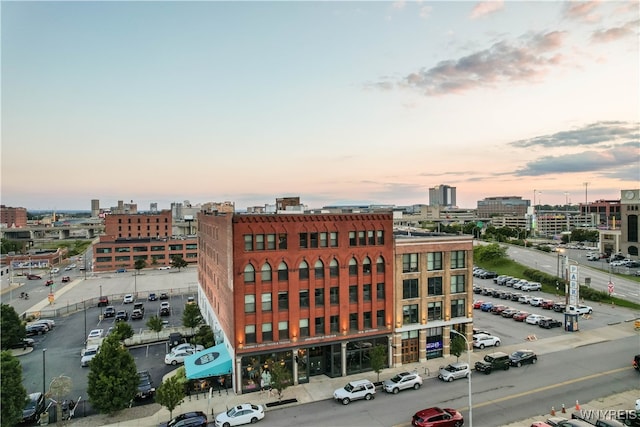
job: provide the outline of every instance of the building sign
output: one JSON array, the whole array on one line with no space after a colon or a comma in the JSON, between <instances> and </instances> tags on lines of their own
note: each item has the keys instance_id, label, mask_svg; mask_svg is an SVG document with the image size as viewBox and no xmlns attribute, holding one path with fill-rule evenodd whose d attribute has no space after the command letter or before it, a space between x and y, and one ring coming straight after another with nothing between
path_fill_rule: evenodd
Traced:
<instances>
[{"instance_id":1,"label":"building sign","mask_svg":"<svg viewBox=\"0 0 640 427\"><path fill-rule=\"evenodd\" d=\"M441 349L443 346L442 341L439 341L435 342L428 342L426 346L427 351L436 350Z\"/></svg>"},{"instance_id":2,"label":"building sign","mask_svg":"<svg viewBox=\"0 0 640 427\"><path fill-rule=\"evenodd\" d=\"M569 305L577 305L579 300L579 286L578 265L569 265Z\"/></svg>"}]
</instances>

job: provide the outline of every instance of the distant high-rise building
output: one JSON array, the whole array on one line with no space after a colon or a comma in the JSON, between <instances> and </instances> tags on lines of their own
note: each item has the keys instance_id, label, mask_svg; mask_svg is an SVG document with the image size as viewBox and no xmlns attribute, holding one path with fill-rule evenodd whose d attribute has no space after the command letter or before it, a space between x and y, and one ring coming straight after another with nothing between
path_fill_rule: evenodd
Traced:
<instances>
[{"instance_id":1,"label":"distant high-rise building","mask_svg":"<svg viewBox=\"0 0 640 427\"><path fill-rule=\"evenodd\" d=\"M26 208L20 207L8 207L3 204L0 208L0 224L2 224L2 227L11 228L18 227L18 228L27 226L27 212Z\"/></svg>"},{"instance_id":2,"label":"distant high-rise building","mask_svg":"<svg viewBox=\"0 0 640 427\"><path fill-rule=\"evenodd\" d=\"M457 206L456 201L456 187L452 187L448 185L438 185L429 189L429 206Z\"/></svg>"},{"instance_id":3,"label":"distant high-rise building","mask_svg":"<svg viewBox=\"0 0 640 427\"><path fill-rule=\"evenodd\" d=\"M97 199L92 199L91 202L91 216L94 217L98 217L100 213L100 201Z\"/></svg>"}]
</instances>

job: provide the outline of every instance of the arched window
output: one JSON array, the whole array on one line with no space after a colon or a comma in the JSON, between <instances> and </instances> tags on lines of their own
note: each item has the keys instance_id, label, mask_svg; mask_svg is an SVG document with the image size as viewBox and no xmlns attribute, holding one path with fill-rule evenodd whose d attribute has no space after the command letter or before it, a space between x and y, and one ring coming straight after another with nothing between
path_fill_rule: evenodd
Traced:
<instances>
[{"instance_id":1,"label":"arched window","mask_svg":"<svg viewBox=\"0 0 640 427\"><path fill-rule=\"evenodd\" d=\"M363 274L368 275L372 274L371 273L371 259L370 261L369 257L365 257L365 258L363 261Z\"/></svg>"},{"instance_id":2,"label":"arched window","mask_svg":"<svg viewBox=\"0 0 640 427\"><path fill-rule=\"evenodd\" d=\"M339 275L339 265L336 259L335 258L331 260L330 265L330 277L338 277Z\"/></svg>"},{"instance_id":3,"label":"arched window","mask_svg":"<svg viewBox=\"0 0 640 427\"><path fill-rule=\"evenodd\" d=\"M382 257L378 257L377 262L377 273L384 273L385 271L385 266L384 261Z\"/></svg>"},{"instance_id":4,"label":"arched window","mask_svg":"<svg viewBox=\"0 0 640 427\"><path fill-rule=\"evenodd\" d=\"M287 264L283 261L279 264L278 269L278 280L280 281L284 281L288 280L288 268Z\"/></svg>"},{"instance_id":5,"label":"arched window","mask_svg":"<svg viewBox=\"0 0 640 427\"><path fill-rule=\"evenodd\" d=\"M249 264L245 267L244 272L244 279L245 283L255 283L255 271L254 267L250 264Z\"/></svg>"},{"instance_id":6,"label":"arched window","mask_svg":"<svg viewBox=\"0 0 640 427\"><path fill-rule=\"evenodd\" d=\"M262 282L270 282L272 279L272 270L270 264L267 262L262 266L261 271L261 278Z\"/></svg>"},{"instance_id":7,"label":"arched window","mask_svg":"<svg viewBox=\"0 0 640 427\"><path fill-rule=\"evenodd\" d=\"M355 258L351 258L349 262L349 275L357 275L357 262Z\"/></svg>"},{"instance_id":8,"label":"arched window","mask_svg":"<svg viewBox=\"0 0 640 427\"><path fill-rule=\"evenodd\" d=\"M316 279L323 278L324 278L324 265L322 261L321 260L317 260L314 267L314 271L315 277Z\"/></svg>"},{"instance_id":9,"label":"arched window","mask_svg":"<svg viewBox=\"0 0 640 427\"><path fill-rule=\"evenodd\" d=\"M309 279L309 268L307 262L303 260L300 264L299 267L299 278L300 280L304 280Z\"/></svg>"}]
</instances>

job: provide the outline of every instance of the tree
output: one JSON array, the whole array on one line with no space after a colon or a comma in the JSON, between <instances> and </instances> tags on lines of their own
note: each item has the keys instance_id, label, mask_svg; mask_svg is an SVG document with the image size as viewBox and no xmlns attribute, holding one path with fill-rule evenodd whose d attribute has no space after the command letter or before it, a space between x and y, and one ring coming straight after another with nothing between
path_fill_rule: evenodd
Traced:
<instances>
[{"instance_id":1,"label":"tree","mask_svg":"<svg viewBox=\"0 0 640 427\"><path fill-rule=\"evenodd\" d=\"M385 366L386 366L387 350L384 345L376 344L370 351L370 357L371 367L373 371L377 373L379 383L379 377L380 373Z\"/></svg>"},{"instance_id":2,"label":"tree","mask_svg":"<svg viewBox=\"0 0 640 427\"><path fill-rule=\"evenodd\" d=\"M180 255L175 255L171 256L171 265L174 267L172 268L176 268L180 271L181 268L185 268L189 265L188 264Z\"/></svg>"},{"instance_id":3,"label":"tree","mask_svg":"<svg viewBox=\"0 0 640 427\"><path fill-rule=\"evenodd\" d=\"M12 252L17 253L23 253L24 249L24 244L14 240L7 239L1 238L1 254L8 254Z\"/></svg>"},{"instance_id":4,"label":"tree","mask_svg":"<svg viewBox=\"0 0 640 427\"><path fill-rule=\"evenodd\" d=\"M283 362L278 362L270 364L271 382L271 387L277 391L278 395L278 399L281 400L283 392L292 382L292 378L291 371L290 373Z\"/></svg>"},{"instance_id":5,"label":"tree","mask_svg":"<svg viewBox=\"0 0 640 427\"><path fill-rule=\"evenodd\" d=\"M12 306L6 304L2 304L0 310L0 349L5 350L10 349L13 344L20 342L20 340L26 336L26 332L25 327L21 321L18 314Z\"/></svg>"},{"instance_id":6,"label":"tree","mask_svg":"<svg viewBox=\"0 0 640 427\"><path fill-rule=\"evenodd\" d=\"M145 260L143 259L137 259L134 264L134 268L136 271L139 276L139 274L140 270L144 269L147 265Z\"/></svg>"},{"instance_id":7,"label":"tree","mask_svg":"<svg viewBox=\"0 0 640 427\"><path fill-rule=\"evenodd\" d=\"M12 355L9 351L2 351L1 355L0 378L1 376L0 399L0 403L2 410L0 413L0 424L4 426L9 426L18 425L22 420L22 412L27 402L27 394L22 382L22 368L17 358Z\"/></svg>"},{"instance_id":8,"label":"tree","mask_svg":"<svg viewBox=\"0 0 640 427\"><path fill-rule=\"evenodd\" d=\"M456 334L451 340L450 347L450 354L456 356L456 362L458 362L459 357L463 352L466 348L466 344L463 338Z\"/></svg>"},{"instance_id":9,"label":"tree","mask_svg":"<svg viewBox=\"0 0 640 427\"><path fill-rule=\"evenodd\" d=\"M192 341L194 344L198 344L203 345L206 349L215 345L215 338L212 330L209 325L204 324L199 327L197 332Z\"/></svg>"},{"instance_id":10,"label":"tree","mask_svg":"<svg viewBox=\"0 0 640 427\"><path fill-rule=\"evenodd\" d=\"M135 396L137 392L139 379L135 362L131 354L121 344L117 335L109 335L103 342L99 352L92 360L90 364L90 371L88 375L88 383L87 392L92 406L101 413L107 413L112 414L127 407Z\"/></svg>"},{"instance_id":11,"label":"tree","mask_svg":"<svg viewBox=\"0 0 640 427\"><path fill-rule=\"evenodd\" d=\"M130 338L135 334L131 325L125 322L116 322L112 334L118 336L118 341L123 341L126 339Z\"/></svg>"},{"instance_id":12,"label":"tree","mask_svg":"<svg viewBox=\"0 0 640 427\"><path fill-rule=\"evenodd\" d=\"M203 323L203 319L199 307L195 304L186 304L183 314L182 319L183 326L193 329Z\"/></svg>"},{"instance_id":13,"label":"tree","mask_svg":"<svg viewBox=\"0 0 640 427\"><path fill-rule=\"evenodd\" d=\"M186 380L183 369L178 369L175 375L172 376L163 381L156 391L155 398L156 402L167 408L170 412L170 418L172 418L172 411L180 404L181 404L185 396L185 384Z\"/></svg>"},{"instance_id":14,"label":"tree","mask_svg":"<svg viewBox=\"0 0 640 427\"><path fill-rule=\"evenodd\" d=\"M159 338L159 333L163 328L163 324L161 319L156 315L153 315L147 320L146 325L149 329L156 332L157 334L158 340Z\"/></svg>"},{"instance_id":15,"label":"tree","mask_svg":"<svg viewBox=\"0 0 640 427\"><path fill-rule=\"evenodd\" d=\"M479 245L474 247L474 260L480 262L493 262L507 259L506 248L499 245L499 244L494 243L487 245Z\"/></svg>"}]
</instances>

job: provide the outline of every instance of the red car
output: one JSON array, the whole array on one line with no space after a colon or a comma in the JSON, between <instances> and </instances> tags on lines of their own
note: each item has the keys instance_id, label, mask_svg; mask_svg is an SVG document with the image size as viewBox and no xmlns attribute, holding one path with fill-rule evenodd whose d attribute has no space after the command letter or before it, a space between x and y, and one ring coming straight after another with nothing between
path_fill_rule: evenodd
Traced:
<instances>
[{"instance_id":1,"label":"red car","mask_svg":"<svg viewBox=\"0 0 640 427\"><path fill-rule=\"evenodd\" d=\"M41 276L33 274L28 274L27 277L28 280L37 280L41 279Z\"/></svg>"},{"instance_id":2,"label":"red car","mask_svg":"<svg viewBox=\"0 0 640 427\"><path fill-rule=\"evenodd\" d=\"M70 277L68 276L63 276L61 280L63 283L70 282Z\"/></svg>"},{"instance_id":3,"label":"red car","mask_svg":"<svg viewBox=\"0 0 640 427\"><path fill-rule=\"evenodd\" d=\"M524 322L524 320L531 314L527 312L520 311L513 316L513 318L515 321Z\"/></svg>"},{"instance_id":4,"label":"red car","mask_svg":"<svg viewBox=\"0 0 640 427\"><path fill-rule=\"evenodd\" d=\"M496 305L495 307L494 305L490 311L490 312L495 315L500 315L503 311L507 309L508 307L504 305Z\"/></svg>"},{"instance_id":5,"label":"red car","mask_svg":"<svg viewBox=\"0 0 640 427\"><path fill-rule=\"evenodd\" d=\"M480 309L480 308L484 301L475 301L473 305L473 308L476 309Z\"/></svg>"},{"instance_id":6,"label":"red car","mask_svg":"<svg viewBox=\"0 0 640 427\"><path fill-rule=\"evenodd\" d=\"M552 306L556 303L552 300L544 300L541 305L542 308L545 309L551 310L554 307Z\"/></svg>"},{"instance_id":7,"label":"red car","mask_svg":"<svg viewBox=\"0 0 640 427\"><path fill-rule=\"evenodd\" d=\"M46 280L45 285L45 286L49 286L54 284L54 281L50 279L48 280Z\"/></svg>"},{"instance_id":8,"label":"red car","mask_svg":"<svg viewBox=\"0 0 640 427\"><path fill-rule=\"evenodd\" d=\"M423 409L415 414L412 419L412 426L417 427L460 427L464 425L464 420L462 415L457 410L449 408L443 408L433 407L431 408Z\"/></svg>"}]
</instances>

